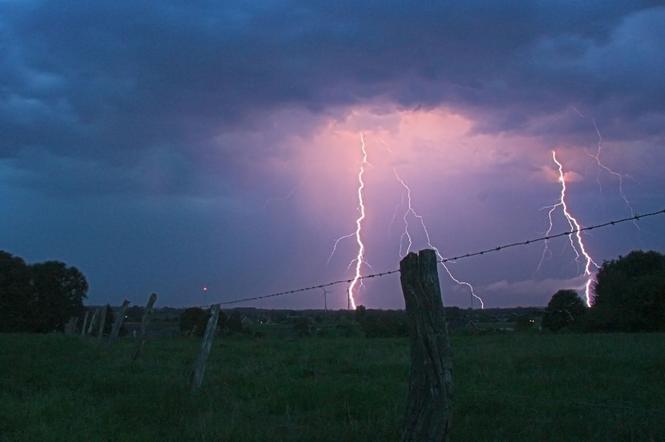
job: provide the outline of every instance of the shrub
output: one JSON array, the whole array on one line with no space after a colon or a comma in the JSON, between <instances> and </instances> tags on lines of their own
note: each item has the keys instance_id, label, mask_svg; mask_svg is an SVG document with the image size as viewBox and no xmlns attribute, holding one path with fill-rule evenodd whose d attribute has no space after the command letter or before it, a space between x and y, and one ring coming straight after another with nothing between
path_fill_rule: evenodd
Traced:
<instances>
[{"instance_id":1,"label":"shrub","mask_svg":"<svg viewBox=\"0 0 665 442\"><path fill-rule=\"evenodd\" d=\"M587 309L575 290L560 290L554 294L549 302L542 320L542 324L543 328L556 332L566 328L580 328L582 319L586 313Z\"/></svg>"}]
</instances>

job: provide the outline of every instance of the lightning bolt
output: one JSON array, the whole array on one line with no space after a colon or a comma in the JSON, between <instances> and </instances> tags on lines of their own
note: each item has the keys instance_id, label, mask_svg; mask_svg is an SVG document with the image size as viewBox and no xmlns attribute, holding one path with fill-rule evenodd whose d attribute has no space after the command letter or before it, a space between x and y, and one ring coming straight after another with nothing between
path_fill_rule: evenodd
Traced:
<instances>
[{"instance_id":1,"label":"lightning bolt","mask_svg":"<svg viewBox=\"0 0 665 442\"><path fill-rule=\"evenodd\" d=\"M558 172L558 181L561 187L558 203L551 206L547 206L549 223L546 235L551 233L553 226L553 221L552 216L557 209L561 208L564 216L569 225L571 230L576 230L575 235L569 235L570 244L576 256L576 261L579 261L583 256L584 262L584 269L583 274L588 278L584 286L585 292L585 297L587 306L591 307L591 285L594 279L591 270L593 266L596 269L600 268L587 251L580 230L581 226L577 219L573 216L567 204L567 186L565 178L565 174L562 163L557 158L556 151L552 150L552 160L556 164ZM548 244L545 240L545 247L539 265L540 267L548 250Z\"/></svg>"},{"instance_id":2,"label":"lightning bolt","mask_svg":"<svg viewBox=\"0 0 665 442\"><path fill-rule=\"evenodd\" d=\"M336 239L334 243L330 254L327 260L327 264L329 264L333 257L339 244L342 240L350 238L354 236L355 236L355 232L352 232L352 233L344 235ZM349 265L350 266L353 262L352 260Z\"/></svg>"},{"instance_id":3,"label":"lightning bolt","mask_svg":"<svg viewBox=\"0 0 665 442\"><path fill-rule=\"evenodd\" d=\"M476 294L474 288L469 282L457 279L443 261L444 259L438 248L433 245L431 241L429 231L425 223L423 216L416 212L413 205L411 190L407 183L401 178L396 169L392 169L397 180L405 190L406 194L407 208L402 217L404 225L404 229L400 237L400 258L409 253L413 243L409 230L409 214L418 220L425 235L428 247L434 250L442 266L452 281L461 286L466 287L469 291L472 297L479 301L482 310L484 307L484 300ZM403 254L403 245L406 239L406 249Z\"/></svg>"},{"instance_id":4,"label":"lightning bolt","mask_svg":"<svg viewBox=\"0 0 665 442\"><path fill-rule=\"evenodd\" d=\"M600 159L603 149L603 138L594 118L591 119L598 138L596 151L595 155L589 154L595 161L598 167L605 171L617 179L619 194L623 201L631 216L635 216L635 211L626 195L624 191L624 175L612 169L602 162L601 157ZM633 223L636 228L641 229L634 219Z\"/></svg>"},{"instance_id":5,"label":"lightning bolt","mask_svg":"<svg viewBox=\"0 0 665 442\"><path fill-rule=\"evenodd\" d=\"M362 286L361 273L361 269L364 262L364 255L365 247L362 238L362 224L366 216L364 201L364 190L365 184L364 179L365 167L368 163L368 159L364 136L362 133L360 136L361 145L362 159L358 173L358 186L357 190L358 206L360 213L356 221L356 228L354 234L358 248L357 254L355 260L355 272L354 277L348 288L348 302L347 307L354 310L356 309L356 305L354 295L354 290L358 285Z\"/></svg>"},{"instance_id":6,"label":"lightning bolt","mask_svg":"<svg viewBox=\"0 0 665 442\"><path fill-rule=\"evenodd\" d=\"M635 216L636 213L624 190L624 175L611 168L601 160L601 156L604 149L604 140L596 121L595 118L591 117L591 121L597 136L596 150L595 154L587 153L596 163L599 169L603 170L610 175L616 178L618 185L619 194L631 216ZM588 118L573 105L573 109L581 118ZM597 179L600 190L602 194L602 185L600 181L600 173ZM640 228L636 221L634 219L633 224L639 230Z\"/></svg>"},{"instance_id":7,"label":"lightning bolt","mask_svg":"<svg viewBox=\"0 0 665 442\"><path fill-rule=\"evenodd\" d=\"M362 238L362 224L366 216L364 200L364 192L365 184L364 180L365 166L369 164L364 135L360 134L361 148L361 161L357 177L358 179L357 195L359 215L355 222L356 228L353 232L339 237L335 240L330 254L326 262L329 263L334 255L340 242L346 239L355 238L358 249L356 257L348 263L347 270L351 269L355 263L354 276L347 291L347 308L355 310L356 306L354 294L354 289L358 288L363 286L361 269L364 264L371 269L364 256L365 247Z\"/></svg>"}]
</instances>

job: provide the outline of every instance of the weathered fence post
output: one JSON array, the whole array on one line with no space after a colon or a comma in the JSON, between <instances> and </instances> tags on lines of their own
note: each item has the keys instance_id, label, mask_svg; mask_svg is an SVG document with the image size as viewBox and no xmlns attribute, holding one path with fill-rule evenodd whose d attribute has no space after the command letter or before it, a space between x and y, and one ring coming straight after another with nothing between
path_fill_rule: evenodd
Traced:
<instances>
[{"instance_id":1,"label":"weathered fence post","mask_svg":"<svg viewBox=\"0 0 665 442\"><path fill-rule=\"evenodd\" d=\"M88 323L89 313L90 313L89 310L86 310L81 329L81 331L80 335L83 336L86 334L86 331Z\"/></svg>"},{"instance_id":2,"label":"weathered fence post","mask_svg":"<svg viewBox=\"0 0 665 442\"><path fill-rule=\"evenodd\" d=\"M109 337L109 344L113 343L118 337L119 333L124 321L129 302L128 300L124 300L121 307L120 311L115 320L112 327L111 333Z\"/></svg>"},{"instance_id":3,"label":"weathered fence post","mask_svg":"<svg viewBox=\"0 0 665 442\"><path fill-rule=\"evenodd\" d=\"M96 308L94 312L89 324L88 329L86 332L87 336L88 335L92 334L94 327L95 322L100 313L100 308Z\"/></svg>"},{"instance_id":4,"label":"weathered fence post","mask_svg":"<svg viewBox=\"0 0 665 442\"><path fill-rule=\"evenodd\" d=\"M157 294L153 292L150 296L146 305L142 319L140 331L138 338L137 346L133 356L132 361L136 361L142 352L145 344L147 327L149 323L150 317L152 314L154 305L157 299Z\"/></svg>"},{"instance_id":5,"label":"weathered fence post","mask_svg":"<svg viewBox=\"0 0 665 442\"><path fill-rule=\"evenodd\" d=\"M404 442L443 441L448 439L450 426L452 403L452 358L437 270L437 256L433 250L422 250L418 254L410 253L400 262L401 282L406 308L410 339L411 355L411 364L406 413L401 440Z\"/></svg>"},{"instance_id":6,"label":"weathered fence post","mask_svg":"<svg viewBox=\"0 0 665 442\"><path fill-rule=\"evenodd\" d=\"M97 338L100 342L101 341L103 337L104 329L106 320L107 312L110 308L111 307L107 304L106 306L102 308L100 316L100 322L98 330L98 334Z\"/></svg>"},{"instance_id":7,"label":"weathered fence post","mask_svg":"<svg viewBox=\"0 0 665 442\"><path fill-rule=\"evenodd\" d=\"M207 360L211 349L213 340L217 325L219 314L219 305L216 304L212 306L210 315L204 335L200 352L194 365L192 377L192 391L197 391L202 385Z\"/></svg>"}]
</instances>

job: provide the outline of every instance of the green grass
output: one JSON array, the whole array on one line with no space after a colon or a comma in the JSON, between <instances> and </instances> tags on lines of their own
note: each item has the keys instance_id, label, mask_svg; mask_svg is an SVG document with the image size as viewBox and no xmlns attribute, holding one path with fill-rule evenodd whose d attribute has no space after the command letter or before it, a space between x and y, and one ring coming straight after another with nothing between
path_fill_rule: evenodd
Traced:
<instances>
[{"instance_id":1,"label":"green grass","mask_svg":"<svg viewBox=\"0 0 665 442\"><path fill-rule=\"evenodd\" d=\"M0 335L0 440L71 441L142 440L156 441L219 440L243 441L316 440L389 441L398 438L407 389L408 369L408 341L403 339L313 338L295 340L224 338L215 340L202 392L192 396L187 378L198 349L197 339L167 339L148 342L145 355L135 366L129 362L133 343L128 338L109 348L96 346L96 341L53 335ZM552 441L665 440L665 336L661 334L609 335L503 335L454 338L455 394L452 441Z\"/></svg>"}]
</instances>

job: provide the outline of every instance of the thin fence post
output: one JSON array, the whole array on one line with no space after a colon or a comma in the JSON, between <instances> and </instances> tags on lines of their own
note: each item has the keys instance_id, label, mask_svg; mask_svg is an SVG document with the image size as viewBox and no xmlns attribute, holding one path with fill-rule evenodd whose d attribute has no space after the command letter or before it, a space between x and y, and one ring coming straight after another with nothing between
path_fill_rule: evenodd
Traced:
<instances>
[{"instance_id":1,"label":"thin fence post","mask_svg":"<svg viewBox=\"0 0 665 442\"><path fill-rule=\"evenodd\" d=\"M89 313L90 313L89 310L86 309L84 317L80 335L83 336L86 334L86 331L88 323Z\"/></svg>"},{"instance_id":2,"label":"thin fence post","mask_svg":"<svg viewBox=\"0 0 665 442\"><path fill-rule=\"evenodd\" d=\"M137 360L141 354L145 345L146 337L146 333L150 318L152 314L154 305L157 299L157 293L152 293L149 298L144 311L141 324L140 332L136 349L133 356L132 361L133 362Z\"/></svg>"},{"instance_id":3,"label":"thin fence post","mask_svg":"<svg viewBox=\"0 0 665 442\"><path fill-rule=\"evenodd\" d=\"M109 344L112 344L118 338L120 330L123 324L125 318L127 307L128 309L129 301L125 299L122 304L121 308L113 324L110 336L109 337Z\"/></svg>"},{"instance_id":4,"label":"thin fence post","mask_svg":"<svg viewBox=\"0 0 665 442\"><path fill-rule=\"evenodd\" d=\"M192 391L194 392L198 390L202 384L206 366L206 363L210 353L215 332L216 331L220 308L218 304L216 304L211 307L210 315L204 335L200 352L194 365L192 380Z\"/></svg>"},{"instance_id":5,"label":"thin fence post","mask_svg":"<svg viewBox=\"0 0 665 442\"><path fill-rule=\"evenodd\" d=\"M100 308L97 308L93 313L92 317L88 326L88 328L86 332L87 335L91 335L93 333L95 322L100 313Z\"/></svg>"},{"instance_id":6,"label":"thin fence post","mask_svg":"<svg viewBox=\"0 0 665 442\"><path fill-rule=\"evenodd\" d=\"M407 404L403 430L401 438L401 442L442 441L448 440L450 427L452 403L452 358L437 270L437 256L433 250L421 250L418 254L410 253L400 262L401 284L405 301L411 348L411 363Z\"/></svg>"},{"instance_id":7,"label":"thin fence post","mask_svg":"<svg viewBox=\"0 0 665 442\"><path fill-rule=\"evenodd\" d=\"M107 304L106 306L102 308L100 316L100 321L98 331L98 335L97 337L98 341L101 341L103 337L105 324L106 320L107 312L110 308L111 307Z\"/></svg>"}]
</instances>

